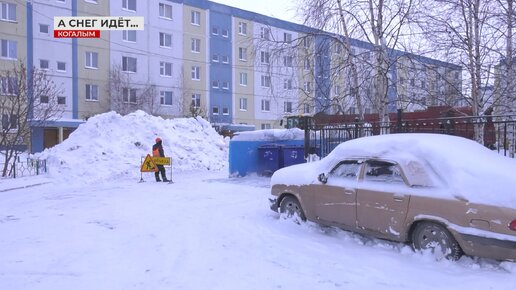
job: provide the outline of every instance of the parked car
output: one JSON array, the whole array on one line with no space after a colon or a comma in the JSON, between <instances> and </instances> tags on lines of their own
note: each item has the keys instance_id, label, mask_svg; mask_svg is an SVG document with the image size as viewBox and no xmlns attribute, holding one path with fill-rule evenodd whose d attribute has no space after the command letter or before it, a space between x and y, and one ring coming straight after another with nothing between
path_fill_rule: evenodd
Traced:
<instances>
[{"instance_id":1,"label":"parked car","mask_svg":"<svg viewBox=\"0 0 516 290\"><path fill-rule=\"evenodd\" d=\"M393 134L360 138L343 143L320 161L292 166L278 170L271 178L271 209L289 216L297 216L301 219L394 241L410 243L415 250L429 250L437 255L456 260L463 254L502 260L516 260L516 166L516 160L502 156L473 141L460 137L435 134Z\"/></svg>"}]
</instances>

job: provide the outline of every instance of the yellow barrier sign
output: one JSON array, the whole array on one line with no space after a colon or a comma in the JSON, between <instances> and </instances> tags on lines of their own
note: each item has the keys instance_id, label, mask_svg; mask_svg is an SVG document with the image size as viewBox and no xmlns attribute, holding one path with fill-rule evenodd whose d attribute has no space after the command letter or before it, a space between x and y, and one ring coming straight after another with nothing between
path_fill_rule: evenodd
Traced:
<instances>
[{"instance_id":1,"label":"yellow barrier sign","mask_svg":"<svg viewBox=\"0 0 516 290\"><path fill-rule=\"evenodd\" d=\"M169 157L152 157L153 160L156 165L170 165L171 163L171 158Z\"/></svg>"},{"instance_id":2,"label":"yellow barrier sign","mask_svg":"<svg viewBox=\"0 0 516 290\"><path fill-rule=\"evenodd\" d=\"M141 166L141 172L157 172L158 170L156 163L150 155L148 153L144 161Z\"/></svg>"}]
</instances>

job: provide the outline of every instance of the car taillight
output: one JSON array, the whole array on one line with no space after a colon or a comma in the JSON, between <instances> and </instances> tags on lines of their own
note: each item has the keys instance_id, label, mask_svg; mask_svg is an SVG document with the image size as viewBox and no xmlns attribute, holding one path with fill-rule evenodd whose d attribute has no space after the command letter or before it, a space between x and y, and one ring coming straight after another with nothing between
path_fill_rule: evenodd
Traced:
<instances>
[{"instance_id":1,"label":"car taillight","mask_svg":"<svg viewBox=\"0 0 516 290\"><path fill-rule=\"evenodd\" d=\"M513 221L509 223L509 229L513 231L516 231L516 220L513 220Z\"/></svg>"}]
</instances>

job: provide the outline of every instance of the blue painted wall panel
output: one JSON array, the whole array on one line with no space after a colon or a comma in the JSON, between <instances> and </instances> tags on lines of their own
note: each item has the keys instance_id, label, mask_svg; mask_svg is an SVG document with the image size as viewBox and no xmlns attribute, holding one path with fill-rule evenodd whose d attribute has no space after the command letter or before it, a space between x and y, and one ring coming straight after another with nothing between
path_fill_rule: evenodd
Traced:
<instances>
[{"instance_id":1,"label":"blue painted wall panel","mask_svg":"<svg viewBox=\"0 0 516 290\"><path fill-rule=\"evenodd\" d=\"M209 28L210 36L210 48L209 53L211 62L210 69L210 119L212 123L232 123L232 48L231 35L232 28L231 15L217 12L210 10L210 24ZM217 116L213 114L213 107L219 107L219 112ZM213 61L213 55L217 55L219 59L218 63ZM213 28L218 29L218 34L213 34ZM228 114L223 114L224 108L228 108ZM227 37L222 36L223 31L227 31ZM214 82L218 82L218 88L213 87ZM224 83L227 83L227 89L222 88ZM223 58L227 58L227 63L223 62Z\"/></svg>"}]
</instances>

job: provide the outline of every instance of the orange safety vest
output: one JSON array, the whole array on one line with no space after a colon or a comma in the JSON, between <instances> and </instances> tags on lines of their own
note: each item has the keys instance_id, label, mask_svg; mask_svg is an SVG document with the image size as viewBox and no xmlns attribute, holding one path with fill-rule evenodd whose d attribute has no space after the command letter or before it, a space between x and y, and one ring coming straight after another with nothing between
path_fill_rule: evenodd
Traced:
<instances>
[{"instance_id":1,"label":"orange safety vest","mask_svg":"<svg viewBox=\"0 0 516 290\"><path fill-rule=\"evenodd\" d=\"M152 155L153 153L153 157L161 157L159 151L159 147L157 147L157 148L153 150Z\"/></svg>"}]
</instances>

